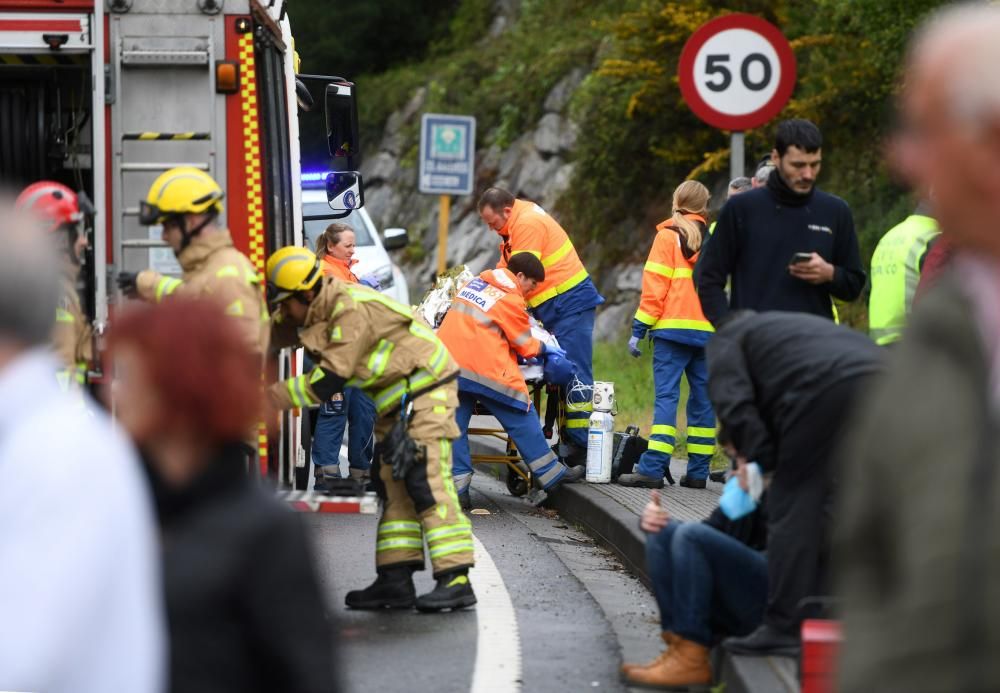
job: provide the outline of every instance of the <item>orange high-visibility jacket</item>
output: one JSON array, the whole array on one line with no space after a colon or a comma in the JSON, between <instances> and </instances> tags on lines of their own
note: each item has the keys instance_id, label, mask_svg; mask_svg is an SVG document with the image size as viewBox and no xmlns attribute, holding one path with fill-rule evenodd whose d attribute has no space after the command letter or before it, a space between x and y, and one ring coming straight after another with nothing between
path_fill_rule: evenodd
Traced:
<instances>
[{"instance_id":1,"label":"orange high-visibility jacket","mask_svg":"<svg viewBox=\"0 0 1000 693\"><path fill-rule=\"evenodd\" d=\"M633 325L633 335L642 338L648 330L653 337L666 339L696 346L705 345L714 329L703 313L693 279L693 272L699 252L686 259L682 250L682 238L674 226L672 218L657 224L657 233L643 271L641 300ZM704 225L706 221L701 216L691 214L684 217ZM703 243L708 241L708 234L706 230Z\"/></svg>"},{"instance_id":2,"label":"orange high-visibility jacket","mask_svg":"<svg viewBox=\"0 0 1000 693\"><path fill-rule=\"evenodd\" d=\"M506 238L500 244L500 260L497 268L505 268L511 256L521 252L529 252L540 259L545 269L545 278L526 299L527 306L534 308L558 295L566 293L586 280L589 276L565 230L537 204L522 200L515 200L510 217L500 234Z\"/></svg>"},{"instance_id":3,"label":"orange high-visibility jacket","mask_svg":"<svg viewBox=\"0 0 1000 693\"><path fill-rule=\"evenodd\" d=\"M332 276L342 281L350 283L359 283L359 280L353 272L351 268L359 262L355 258L348 262L327 254L322 258L322 271L325 276Z\"/></svg>"},{"instance_id":4,"label":"orange high-visibility jacket","mask_svg":"<svg viewBox=\"0 0 1000 693\"><path fill-rule=\"evenodd\" d=\"M486 270L458 292L437 333L459 366L459 390L475 393L523 410L529 410L531 403L527 386L517 363L516 354L528 358L536 356L543 350L542 343L532 336L524 299L514 275L507 269Z\"/></svg>"}]
</instances>

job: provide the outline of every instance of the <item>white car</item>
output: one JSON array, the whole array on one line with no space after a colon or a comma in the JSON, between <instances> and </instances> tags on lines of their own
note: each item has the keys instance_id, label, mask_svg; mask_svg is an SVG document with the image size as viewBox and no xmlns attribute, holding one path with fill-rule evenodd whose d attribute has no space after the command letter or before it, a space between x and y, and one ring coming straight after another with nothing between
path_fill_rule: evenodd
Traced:
<instances>
[{"instance_id":1,"label":"white car","mask_svg":"<svg viewBox=\"0 0 1000 693\"><path fill-rule=\"evenodd\" d=\"M333 218L324 189L302 189L303 217L305 242L309 248L315 250L317 240L331 222L345 223L354 229L356 237L356 257L358 264L352 269L358 277L371 274L378 278L382 292L404 305L410 306L408 287L405 277L400 269L391 260L387 250L396 250L404 247L409 243L406 228L386 228L380 237L367 211L363 208L352 211L349 216L339 219Z\"/></svg>"}]
</instances>

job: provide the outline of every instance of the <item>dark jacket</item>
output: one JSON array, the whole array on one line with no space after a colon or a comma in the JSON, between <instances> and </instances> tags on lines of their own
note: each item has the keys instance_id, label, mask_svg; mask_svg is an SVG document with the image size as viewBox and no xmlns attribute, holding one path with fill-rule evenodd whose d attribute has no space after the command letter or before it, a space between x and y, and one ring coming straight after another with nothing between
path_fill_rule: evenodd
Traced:
<instances>
[{"instance_id":1,"label":"dark jacket","mask_svg":"<svg viewBox=\"0 0 1000 693\"><path fill-rule=\"evenodd\" d=\"M755 550L762 551L766 549L767 537L766 491L761 497L757 507L753 512L737 520L730 520L718 505L713 511L703 522L708 525L732 537L741 543Z\"/></svg>"},{"instance_id":2,"label":"dark jacket","mask_svg":"<svg viewBox=\"0 0 1000 693\"><path fill-rule=\"evenodd\" d=\"M945 276L914 309L906 338L897 345L885 378L856 418L854 439L843 459L846 464L834 538L837 591L844 597L845 637L839 674L841 691L879 692L1000 691L1000 510L1000 412L990 396L990 370L973 307L954 277Z\"/></svg>"},{"instance_id":3,"label":"dark jacket","mask_svg":"<svg viewBox=\"0 0 1000 693\"><path fill-rule=\"evenodd\" d=\"M325 618L325 610L305 532L298 516L246 476L243 451L236 446L226 450L192 485L179 492L169 490L152 478L162 533L164 584L170 641L170 690L179 693L237 693L284 691L327 693L335 691L332 630Z\"/></svg>"},{"instance_id":4,"label":"dark jacket","mask_svg":"<svg viewBox=\"0 0 1000 693\"><path fill-rule=\"evenodd\" d=\"M877 372L882 369L884 353L865 335L816 316L793 313L771 312L736 317L722 326L706 347L709 396L721 425L726 429L736 448L750 460L758 462L764 471L772 471L776 465L776 447L783 431L788 430L816 399L833 385Z\"/></svg>"},{"instance_id":5,"label":"dark jacket","mask_svg":"<svg viewBox=\"0 0 1000 693\"><path fill-rule=\"evenodd\" d=\"M802 312L833 319L831 296L846 301L856 300L864 288L866 276L862 265L851 211L843 200L814 188L808 195L800 195L789 189L775 170L766 186L734 196L723 207L710 242L705 245L696 274L698 291L706 317L715 325L731 309L773 310ZM823 285L813 285L791 276L787 267L797 252L816 252L835 267L833 282ZM731 276L731 298L727 301L725 286Z\"/></svg>"}]
</instances>

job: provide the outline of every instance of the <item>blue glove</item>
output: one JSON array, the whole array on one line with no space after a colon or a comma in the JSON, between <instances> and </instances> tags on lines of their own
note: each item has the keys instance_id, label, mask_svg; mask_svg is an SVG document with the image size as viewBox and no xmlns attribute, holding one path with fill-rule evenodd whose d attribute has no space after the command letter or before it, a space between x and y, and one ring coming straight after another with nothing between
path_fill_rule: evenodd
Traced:
<instances>
[{"instance_id":1,"label":"blue glove","mask_svg":"<svg viewBox=\"0 0 1000 693\"><path fill-rule=\"evenodd\" d=\"M640 338L636 336L632 336L629 340L628 344L628 348L629 352L633 357L637 358L641 356L641 352L638 346Z\"/></svg>"},{"instance_id":2,"label":"blue glove","mask_svg":"<svg viewBox=\"0 0 1000 693\"><path fill-rule=\"evenodd\" d=\"M363 285L373 289L377 291L381 290L380 282L378 280L374 275L366 275L358 280Z\"/></svg>"},{"instance_id":3,"label":"blue glove","mask_svg":"<svg viewBox=\"0 0 1000 693\"><path fill-rule=\"evenodd\" d=\"M543 349L540 355L543 355L547 358L555 356L562 358L566 358L566 351L560 347L542 343Z\"/></svg>"}]
</instances>

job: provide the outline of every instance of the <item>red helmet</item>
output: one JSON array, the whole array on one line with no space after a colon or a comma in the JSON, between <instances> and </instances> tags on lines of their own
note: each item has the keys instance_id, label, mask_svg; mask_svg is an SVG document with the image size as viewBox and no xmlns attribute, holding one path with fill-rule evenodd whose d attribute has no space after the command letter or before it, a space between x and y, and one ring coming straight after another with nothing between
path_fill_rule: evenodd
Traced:
<instances>
[{"instance_id":1,"label":"red helmet","mask_svg":"<svg viewBox=\"0 0 1000 693\"><path fill-rule=\"evenodd\" d=\"M49 181L39 181L25 188L15 201L15 208L28 211L43 220L51 223L49 231L55 231L64 225L75 225L83 219L83 214L77 194L68 187L57 182Z\"/></svg>"}]
</instances>

